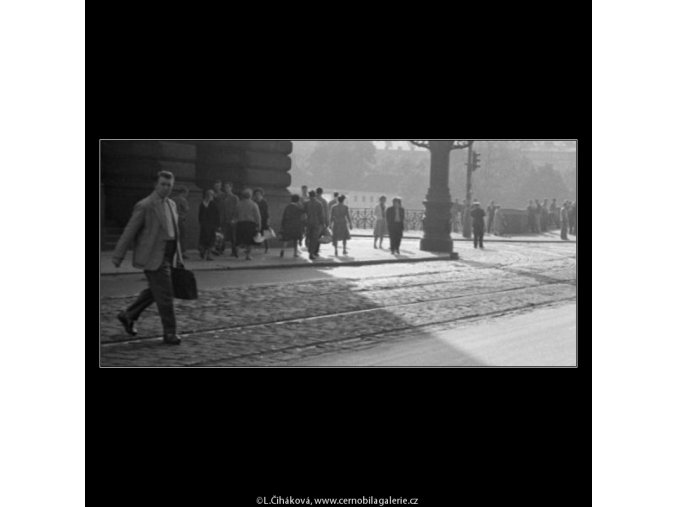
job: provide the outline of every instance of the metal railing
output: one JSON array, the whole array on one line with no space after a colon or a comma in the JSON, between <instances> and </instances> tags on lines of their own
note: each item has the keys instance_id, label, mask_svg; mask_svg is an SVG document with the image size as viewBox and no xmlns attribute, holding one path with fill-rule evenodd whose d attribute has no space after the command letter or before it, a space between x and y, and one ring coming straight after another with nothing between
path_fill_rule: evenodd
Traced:
<instances>
[{"instance_id":1,"label":"metal railing","mask_svg":"<svg viewBox=\"0 0 677 507\"><path fill-rule=\"evenodd\" d=\"M350 208L350 214L353 227L357 229L374 229L376 219L372 208ZM423 230L423 220L425 216L425 210L411 210L407 209L405 216L405 229L411 231L419 231Z\"/></svg>"}]
</instances>

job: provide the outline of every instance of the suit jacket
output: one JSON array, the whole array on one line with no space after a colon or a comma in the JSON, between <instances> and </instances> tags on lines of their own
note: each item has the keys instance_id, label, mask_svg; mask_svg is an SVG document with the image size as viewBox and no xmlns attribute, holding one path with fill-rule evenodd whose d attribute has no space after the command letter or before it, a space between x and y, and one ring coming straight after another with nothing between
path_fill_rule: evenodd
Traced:
<instances>
[{"instance_id":1,"label":"suit jacket","mask_svg":"<svg viewBox=\"0 0 677 507\"><path fill-rule=\"evenodd\" d=\"M159 269L163 264L165 252L165 242L170 238L161 198L154 192L136 204L131 217L124 231L117 244L113 254L113 258L122 262L128 249L133 247L133 266L139 269L153 271ZM176 232L176 240L179 241L178 216L176 205L173 200L168 199ZM181 250L179 245L177 252Z\"/></svg>"}]
</instances>

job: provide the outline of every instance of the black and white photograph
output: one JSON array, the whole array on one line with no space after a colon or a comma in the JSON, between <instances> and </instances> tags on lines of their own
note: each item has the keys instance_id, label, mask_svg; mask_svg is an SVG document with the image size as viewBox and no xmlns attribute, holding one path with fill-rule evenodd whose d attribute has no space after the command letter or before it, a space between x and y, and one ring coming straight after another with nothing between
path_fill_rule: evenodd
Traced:
<instances>
[{"instance_id":1,"label":"black and white photograph","mask_svg":"<svg viewBox=\"0 0 677 507\"><path fill-rule=\"evenodd\" d=\"M100 367L577 367L577 246L578 223L577 140L180 140L100 139Z\"/></svg>"},{"instance_id":2,"label":"black and white photograph","mask_svg":"<svg viewBox=\"0 0 677 507\"><path fill-rule=\"evenodd\" d=\"M0 386L0 506L81 507L90 501L124 505L423 505L587 503L597 507L676 506L677 436L675 305L677 238L672 232L677 174L673 169L677 110L676 3L592 1L592 48L587 48L587 12L572 7L468 9L391 9L328 5L103 3L10 1L0 3L0 143L2 147L2 315ZM591 419L591 477L584 465Z\"/></svg>"}]
</instances>

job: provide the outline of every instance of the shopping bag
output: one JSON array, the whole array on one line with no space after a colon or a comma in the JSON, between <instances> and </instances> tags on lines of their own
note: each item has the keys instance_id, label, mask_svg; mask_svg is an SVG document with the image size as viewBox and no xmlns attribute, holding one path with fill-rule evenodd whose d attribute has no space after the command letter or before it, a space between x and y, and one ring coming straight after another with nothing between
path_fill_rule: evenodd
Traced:
<instances>
[{"instance_id":1,"label":"shopping bag","mask_svg":"<svg viewBox=\"0 0 677 507\"><path fill-rule=\"evenodd\" d=\"M319 240L320 244L328 244L332 242L333 240L333 234L330 228L325 228Z\"/></svg>"}]
</instances>

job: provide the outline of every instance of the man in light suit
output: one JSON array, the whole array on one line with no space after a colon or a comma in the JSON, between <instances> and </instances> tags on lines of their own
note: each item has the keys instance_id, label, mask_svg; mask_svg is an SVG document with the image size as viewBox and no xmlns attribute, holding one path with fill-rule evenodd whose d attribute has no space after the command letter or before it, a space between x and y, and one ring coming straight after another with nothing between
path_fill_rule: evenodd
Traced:
<instances>
[{"instance_id":1,"label":"man in light suit","mask_svg":"<svg viewBox=\"0 0 677 507\"><path fill-rule=\"evenodd\" d=\"M135 302L117 316L128 335L136 336L135 323L145 309L156 302L164 330L164 343L178 346L182 341L176 333L176 323L174 311L171 270L176 258L182 264L179 241L178 215L176 205L173 200L169 199L174 183L174 177L171 172L161 171L158 175L154 192L136 204L131 217L113 253L113 263L116 267L120 266L128 249L133 246L133 266L143 270L149 284L148 288L142 291Z\"/></svg>"}]
</instances>

